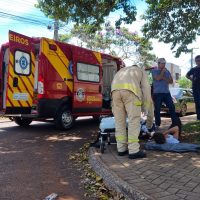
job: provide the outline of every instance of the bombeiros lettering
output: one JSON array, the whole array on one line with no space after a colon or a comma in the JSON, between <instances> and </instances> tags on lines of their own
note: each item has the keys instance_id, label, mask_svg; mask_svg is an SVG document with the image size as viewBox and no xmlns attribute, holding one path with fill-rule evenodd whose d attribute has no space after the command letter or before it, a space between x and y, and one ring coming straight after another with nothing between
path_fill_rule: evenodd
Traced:
<instances>
[{"instance_id":1,"label":"bombeiros lettering","mask_svg":"<svg viewBox=\"0 0 200 200\"><path fill-rule=\"evenodd\" d=\"M29 43L28 39L26 39L24 38L10 33L9 35L9 39L14 42L15 42L28 46L29 44Z\"/></svg>"}]
</instances>

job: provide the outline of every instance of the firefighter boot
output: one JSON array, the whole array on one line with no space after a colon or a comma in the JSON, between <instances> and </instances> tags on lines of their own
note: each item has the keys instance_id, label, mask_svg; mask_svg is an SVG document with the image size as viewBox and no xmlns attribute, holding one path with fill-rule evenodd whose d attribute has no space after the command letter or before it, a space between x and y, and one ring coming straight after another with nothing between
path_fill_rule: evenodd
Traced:
<instances>
[{"instance_id":1,"label":"firefighter boot","mask_svg":"<svg viewBox=\"0 0 200 200\"><path fill-rule=\"evenodd\" d=\"M129 159L133 159L144 158L146 157L146 153L143 151L141 150L136 153L130 154L129 155Z\"/></svg>"}]
</instances>

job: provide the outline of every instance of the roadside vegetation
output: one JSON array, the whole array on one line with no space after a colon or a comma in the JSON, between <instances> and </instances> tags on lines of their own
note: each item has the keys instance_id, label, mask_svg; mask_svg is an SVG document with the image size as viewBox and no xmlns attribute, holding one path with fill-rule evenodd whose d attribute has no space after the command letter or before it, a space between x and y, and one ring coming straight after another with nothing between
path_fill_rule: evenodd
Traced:
<instances>
[{"instance_id":1,"label":"roadside vegetation","mask_svg":"<svg viewBox=\"0 0 200 200\"><path fill-rule=\"evenodd\" d=\"M198 121L193 121L188 123L184 125L183 124L183 129L182 140L185 142L191 143L195 143L200 144L200 122Z\"/></svg>"}]
</instances>

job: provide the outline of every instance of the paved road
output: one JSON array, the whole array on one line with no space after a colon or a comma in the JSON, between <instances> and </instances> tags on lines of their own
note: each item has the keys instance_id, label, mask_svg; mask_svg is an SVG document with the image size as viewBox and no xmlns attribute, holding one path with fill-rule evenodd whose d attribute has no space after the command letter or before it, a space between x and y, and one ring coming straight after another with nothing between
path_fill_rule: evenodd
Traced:
<instances>
[{"instance_id":1,"label":"paved road","mask_svg":"<svg viewBox=\"0 0 200 200\"><path fill-rule=\"evenodd\" d=\"M41 200L48 195L54 192L60 195L60 200L84 200L84 189L80 182L80 173L68 159L71 152L77 151L86 141L91 138L91 134L95 132L98 126L91 120L79 120L75 128L67 133L61 132L55 129L54 125L49 123L34 122L29 128L24 128L18 127L14 122L8 121L0 121L0 200Z\"/></svg>"}]
</instances>

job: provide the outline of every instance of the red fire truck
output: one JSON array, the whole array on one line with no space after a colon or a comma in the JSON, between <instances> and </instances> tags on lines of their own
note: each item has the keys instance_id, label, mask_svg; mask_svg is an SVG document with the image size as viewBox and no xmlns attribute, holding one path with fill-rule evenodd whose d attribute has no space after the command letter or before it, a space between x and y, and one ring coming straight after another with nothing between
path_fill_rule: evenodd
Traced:
<instances>
[{"instance_id":1,"label":"red fire truck","mask_svg":"<svg viewBox=\"0 0 200 200\"><path fill-rule=\"evenodd\" d=\"M79 116L90 116L97 117L101 115L107 115L111 114L110 101L111 82L116 71L125 66L120 58L90 50L69 44L45 38L31 38L9 30L9 42L2 45L0 52L0 111L2 115L12 118L19 126L27 126L34 120L45 120L52 119L57 127L64 130L71 128L75 120Z\"/></svg>"}]
</instances>

